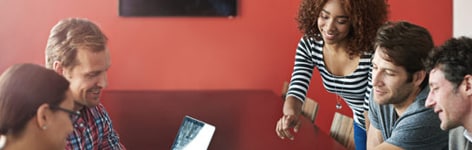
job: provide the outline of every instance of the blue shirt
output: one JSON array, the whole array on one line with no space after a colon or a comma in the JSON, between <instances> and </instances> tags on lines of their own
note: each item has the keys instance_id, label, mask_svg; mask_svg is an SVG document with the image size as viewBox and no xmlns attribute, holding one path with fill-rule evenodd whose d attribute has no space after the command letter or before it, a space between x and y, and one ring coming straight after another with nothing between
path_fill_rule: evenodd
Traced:
<instances>
[{"instance_id":1,"label":"blue shirt","mask_svg":"<svg viewBox=\"0 0 472 150\"><path fill-rule=\"evenodd\" d=\"M425 102L430 88L424 88L417 96L415 100L405 111L402 116L398 116L393 105L392 104L382 105L377 104L373 99L373 95L370 96L371 101L370 102L369 118L373 127L374 127L382 132L382 136L385 142L406 149L426 149L430 150L441 149L448 149L448 132L440 129L440 120L433 110L425 107Z\"/></svg>"}]
</instances>

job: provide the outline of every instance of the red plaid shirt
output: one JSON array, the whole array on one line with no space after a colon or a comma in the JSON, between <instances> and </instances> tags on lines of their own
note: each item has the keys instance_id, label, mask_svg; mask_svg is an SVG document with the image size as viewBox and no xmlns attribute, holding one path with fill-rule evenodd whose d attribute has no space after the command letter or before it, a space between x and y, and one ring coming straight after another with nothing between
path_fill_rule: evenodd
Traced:
<instances>
[{"instance_id":1,"label":"red plaid shirt","mask_svg":"<svg viewBox=\"0 0 472 150\"><path fill-rule=\"evenodd\" d=\"M69 135L67 143L66 150L125 150L126 148L120 143L118 133L113 129L111 120L108 114L102 104L99 104L98 106L90 108L85 107L79 112L81 113L80 117L74 119L74 124L73 122L74 129L73 134Z\"/></svg>"}]
</instances>

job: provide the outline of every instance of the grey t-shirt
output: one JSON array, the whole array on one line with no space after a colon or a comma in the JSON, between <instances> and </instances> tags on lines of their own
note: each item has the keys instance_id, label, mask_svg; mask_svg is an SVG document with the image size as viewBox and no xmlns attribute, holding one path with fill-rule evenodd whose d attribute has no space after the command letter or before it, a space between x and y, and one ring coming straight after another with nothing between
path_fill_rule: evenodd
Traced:
<instances>
[{"instance_id":1,"label":"grey t-shirt","mask_svg":"<svg viewBox=\"0 0 472 150\"><path fill-rule=\"evenodd\" d=\"M472 144L465 136L465 131L466 131L464 127L461 126L450 130L449 131L449 150L472 150Z\"/></svg>"},{"instance_id":2,"label":"grey t-shirt","mask_svg":"<svg viewBox=\"0 0 472 150\"><path fill-rule=\"evenodd\" d=\"M369 118L373 126L382 132L382 135L385 142L406 149L426 149L430 150L437 149L448 149L448 132L440 130L440 120L433 110L425 107L424 105L430 88L425 88L420 93L415 100L407 109L402 116L398 116L392 104L384 105L378 105L373 99L373 95L370 96L370 103Z\"/></svg>"}]
</instances>

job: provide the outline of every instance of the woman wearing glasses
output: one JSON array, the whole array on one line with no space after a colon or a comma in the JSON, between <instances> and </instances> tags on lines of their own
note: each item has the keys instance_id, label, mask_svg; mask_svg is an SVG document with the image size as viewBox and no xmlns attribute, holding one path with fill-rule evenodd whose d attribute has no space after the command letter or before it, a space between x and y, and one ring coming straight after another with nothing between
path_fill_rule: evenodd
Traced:
<instances>
[{"instance_id":1,"label":"woman wearing glasses","mask_svg":"<svg viewBox=\"0 0 472 150\"><path fill-rule=\"evenodd\" d=\"M61 76L53 71L37 65L31 64L18 64L10 67L0 76L0 150L21 150L25 149L48 150L57 150L64 149L66 144L66 138L73 130L71 118L79 114L73 111L73 102L69 88L69 82Z\"/></svg>"}]
</instances>

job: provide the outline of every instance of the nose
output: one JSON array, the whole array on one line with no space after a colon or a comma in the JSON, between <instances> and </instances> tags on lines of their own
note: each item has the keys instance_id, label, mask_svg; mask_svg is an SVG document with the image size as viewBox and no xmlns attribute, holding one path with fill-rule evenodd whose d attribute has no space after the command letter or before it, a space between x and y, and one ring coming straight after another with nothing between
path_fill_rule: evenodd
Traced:
<instances>
[{"instance_id":1,"label":"nose","mask_svg":"<svg viewBox=\"0 0 472 150\"><path fill-rule=\"evenodd\" d=\"M425 107L430 108L434 107L435 104L436 106L436 102L433 98L432 92L429 92L428 96L425 103Z\"/></svg>"},{"instance_id":2,"label":"nose","mask_svg":"<svg viewBox=\"0 0 472 150\"><path fill-rule=\"evenodd\" d=\"M381 78L380 73L379 71L372 71L372 85L375 86L381 86L383 82L382 82Z\"/></svg>"},{"instance_id":3,"label":"nose","mask_svg":"<svg viewBox=\"0 0 472 150\"><path fill-rule=\"evenodd\" d=\"M334 19L330 19L327 21L326 28L327 26L327 31L330 32L334 32L336 30L335 23Z\"/></svg>"},{"instance_id":4,"label":"nose","mask_svg":"<svg viewBox=\"0 0 472 150\"><path fill-rule=\"evenodd\" d=\"M103 73L102 73L98 79L97 86L101 87L102 88L108 87L107 86L107 73L105 72Z\"/></svg>"}]
</instances>

